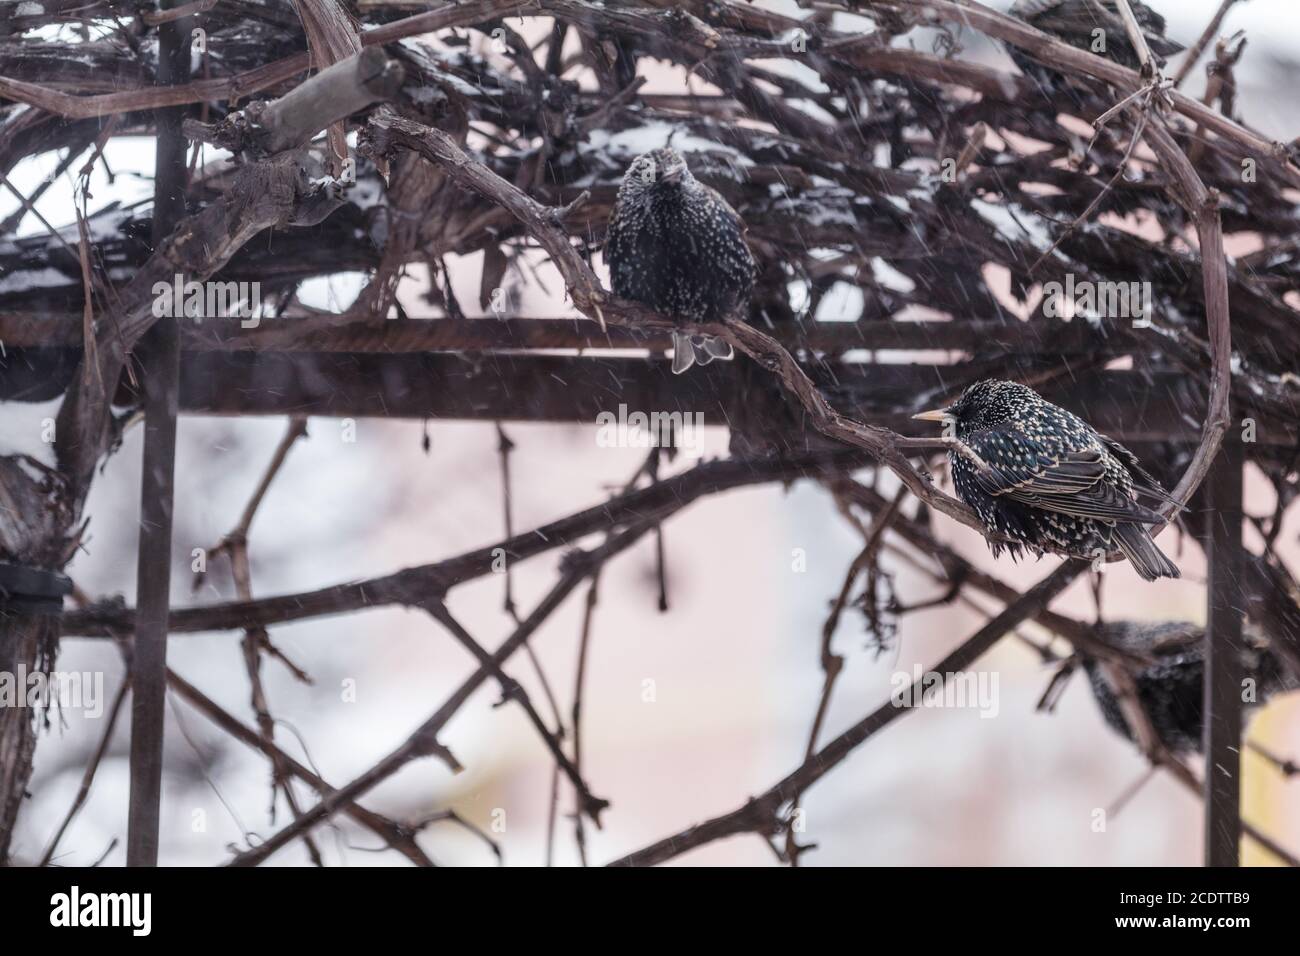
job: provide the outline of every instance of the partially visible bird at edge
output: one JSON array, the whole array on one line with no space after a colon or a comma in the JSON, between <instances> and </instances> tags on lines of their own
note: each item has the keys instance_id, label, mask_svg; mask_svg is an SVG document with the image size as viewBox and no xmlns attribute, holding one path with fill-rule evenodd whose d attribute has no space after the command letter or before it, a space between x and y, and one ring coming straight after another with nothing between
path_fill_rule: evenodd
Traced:
<instances>
[{"instance_id":1,"label":"partially visible bird at edge","mask_svg":"<svg viewBox=\"0 0 1300 956\"><path fill-rule=\"evenodd\" d=\"M1202 752L1204 727L1205 629L1186 622L1159 622L1115 621L1099 625L1098 637L1113 648L1146 656L1152 661L1131 674L1138 700L1161 744L1175 754ZM1263 706L1272 695L1300 688L1300 684L1262 635L1247 629L1241 653L1244 676L1253 682L1246 704ZM1107 724L1117 733L1130 740L1136 740L1121 705L1121 695L1106 669L1092 656L1081 654L1095 700Z\"/></svg>"},{"instance_id":2,"label":"partially visible bird at edge","mask_svg":"<svg viewBox=\"0 0 1300 956\"><path fill-rule=\"evenodd\" d=\"M1092 52L1136 70L1141 68L1140 56L1131 42L1115 0L1016 0L1007 13L1012 16L1077 48ZM1137 0L1131 0L1130 6L1157 66L1164 67L1165 58L1184 51L1184 45L1166 37L1166 20L1148 5ZM1058 84L1061 77L1013 45L1007 44L1008 51L1021 72L1048 87Z\"/></svg>"},{"instance_id":3,"label":"partially visible bird at edge","mask_svg":"<svg viewBox=\"0 0 1300 956\"><path fill-rule=\"evenodd\" d=\"M672 319L689 322L716 322L744 311L754 284L757 266L744 238L745 226L740 217L717 191L695 179L682 156L671 148L659 148L638 156L626 170L610 220L605 252L613 290L619 296L642 303ZM693 366L733 357L731 345L720 338L674 331L673 373L680 374Z\"/></svg>"},{"instance_id":4,"label":"partially visible bird at edge","mask_svg":"<svg viewBox=\"0 0 1300 956\"><path fill-rule=\"evenodd\" d=\"M945 436L951 438L948 454L956 494L975 511L990 535L988 540L995 557L1005 549L1016 559L1025 550L1039 556L1047 552L1097 561L1117 548L1145 580L1181 576L1178 567L1156 547L1148 529L1167 522L1159 513L1136 500L1136 495L1168 504L1172 499L1126 447L1099 433L1074 414L1047 401L1025 385L1001 380L985 380L970 386L953 405L912 416L917 419L945 423Z\"/></svg>"}]
</instances>

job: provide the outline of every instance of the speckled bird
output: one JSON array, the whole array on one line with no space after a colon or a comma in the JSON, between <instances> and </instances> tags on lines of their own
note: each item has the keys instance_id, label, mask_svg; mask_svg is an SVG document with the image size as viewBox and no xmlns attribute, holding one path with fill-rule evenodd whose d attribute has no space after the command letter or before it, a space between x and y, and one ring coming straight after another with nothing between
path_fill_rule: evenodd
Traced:
<instances>
[{"instance_id":1,"label":"speckled bird","mask_svg":"<svg viewBox=\"0 0 1300 956\"><path fill-rule=\"evenodd\" d=\"M1129 38L1115 0L1016 0L1009 10L1009 14L1080 49L1095 52L1133 69L1140 69L1140 59ZM1166 58L1182 51L1184 46L1166 36L1166 22L1162 16L1144 3L1132 0L1131 8L1157 64L1163 66ZM1010 44L1008 50L1019 68L1028 76L1041 77L1050 71ZM1098 29L1104 32L1105 51L1093 51Z\"/></svg>"},{"instance_id":2,"label":"speckled bird","mask_svg":"<svg viewBox=\"0 0 1300 956\"><path fill-rule=\"evenodd\" d=\"M1132 673L1137 695L1159 740L1174 753L1201 752L1203 736L1203 700L1205 672L1205 630L1197 625L1181 622L1149 623L1117 620L1100 626L1098 636L1112 647L1151 658L1153 662ZM1246 630L1243 665L1245 676L1254 680L1254 699L1246 703L1262 705L1274 694L1297 688L1297 682L1259 634ZM1120 705L1120 697L1107 669L1093 658L1082 654L1092 691L1106 723L1117 733L1130 740L1135 739Z\"/></svg>"},{"instance_id":3,"label":"speckled bird","mask_svg":"<svg viewBox=\"0 0 1300 956\"><path fill-rule=\"evenodd\" d=\"M695 179L682 156L672 148L660 148L637 156L625 173L609 223L605 257L610 270L613 292L622 297L641 302L666 316L686 321L715 322L744 310L756 275L755 261L744 239L745 227L741 219L717 191ZM673 372L679 374L695 364L705 365L717 358L732 358L731 345L715 337L674 333Z\"/></svg>"},{"instance_id":4,"label":"speckled bird","mask_svg":"<svg viewBox=\"0 0 1300 956\"><path fill-rule=\"evenodd\" d=\"M945 423L945 435L957 439L948 451L954 485L959 497L973 509L992 536L988 540L995 557L1005 548L1017 559L1024 549L1040 556L1046 552L1093 560L1118 548L1145 580L1181 576L1177 567L1154 545L1147 527L1164 524L1162 516L1134 499L1135 494L1167 502L1169 496L1126 448L1094 430L1074 414L1047 401L1027 386L1007 381L987 380L971 385L952 406L912 416L918 419Z\"/></svg>"}]
</instances>

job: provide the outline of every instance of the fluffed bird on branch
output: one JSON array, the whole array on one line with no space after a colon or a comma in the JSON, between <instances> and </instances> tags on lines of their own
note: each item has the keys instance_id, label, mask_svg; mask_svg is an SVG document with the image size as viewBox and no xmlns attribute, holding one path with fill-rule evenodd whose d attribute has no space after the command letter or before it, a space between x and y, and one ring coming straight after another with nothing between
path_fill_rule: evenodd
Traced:
<instances>
[{"instance_id":1,"label":"fluffed bird on branch","mask_svg":"<svg viewBox=\"0 0 1300 956\"><path fill-rule=\"evenodd\" d=\"M743 311L748 302L756 274L756 263L744 239L745 227L740 217L717 191L696 179L678 151L663 147L637 156L625 173L609 223L605 254L615 294L642 303L670 317L691 322L716 322ZM716 359L732 359L732 347L716 337L674 332L673 372L680 375L694 364L705 365Z\"/></svg>"},{"instance_id":2,"label":"fluffed bird on branch","mask_svg":"<svg viewBox=\"0 0 1300 956\"><path fill-rule=\"evenodd\" d=\"M1141 68L1140 58L1129 37L1115 0L1016 0L1009 10L1009 14L1076 47L1110 59L1135 70ZM1130 7L1158 66L1164 66L1165 58L1185 50L1184 45L1166 37L1166 20L1148 5L1137 0L1131 0ZM1049 87L1059 82L1061 76L1012 45L1009 52L1013 60L1025 75L1044 81Z\"/></svg>"}]
</instances>

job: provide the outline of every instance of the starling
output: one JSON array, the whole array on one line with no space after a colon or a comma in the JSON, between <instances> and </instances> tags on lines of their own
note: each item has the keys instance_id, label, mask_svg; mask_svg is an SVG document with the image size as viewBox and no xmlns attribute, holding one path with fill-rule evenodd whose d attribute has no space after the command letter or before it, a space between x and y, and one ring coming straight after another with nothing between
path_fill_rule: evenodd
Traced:
<instances>
[{"instance_id":1,"label":"starling","mask_svg":"<svg viewBox=\"0 0 1300 956\"><path fill-rule=\"evenodd\" d=\"M1167 502L1170 497L1127 448L1099 433L1070 412L1048 402L1026 386L1001 380L986 380L970 386L953 406L912 416L922 420L944 422L946 436L957 439L948 449L954 485L959 497L973 508L988 531L999 537L988 539L995 557L1005 548L1017 559L1024 549L1039 556L1047 552L1093 560L1118 548L1145 580L1181 576L1177 567L1155 546L1146 527L1165 523L1161 515L1135 500L1134 493Z\"/></svg>"},{"instance_id":2,"label":"starling","mask_svg":"<svg viewBox=\"0 0 1300 956\"><path fill-rule=\"evenodd\" d=\"M671 148L660 148L637 156L625 173L609 223L605 257L610 269L613 292L622 297L640 302L669 317L692 322L716 322L745 308L754 283L757 266L744 239L745 228L741 219L717 191L695 179L681 155ZM673 372L679 375L695 363L705 365L717 358L732 358L731 345L714 337L674 332Z\"/></svg>"},{"instance_id":3,"label":"starling","mask_svg":"<svg viewBox=\"0 0 1300 956\"><path fill-rule=\"evenodd\" d=\"M1111 59L1133 69L1140 69L1140 59L1129 38L1115 0L1016 0L1008 12L1013 16L1076 47ZM1162 16L1138 0L1131 0L1131 8L1157 64L1163 67L1166 57L1182 51L1185 47L1165 36L1166 24ZM1046 68L1013 46L1008 46L1012 59L1025 75L1044 81L1050 87L1059 81L1060 75ZM1105 46L1098 46L1099 39Z\"/></svg>"},{"instance_id":4,"label":"starling","mask_svg":"<svg viewBox=\"0 0 1300 956\"><path fill-rule=\"evenodd\" d=\"M1132 673L1137 696L1162 744L1173 753L1201 752L1203 736L1203 687L1205 671L1205 631L1196 625L1179 622L1151 624L1129 621L1101 624L1099 637L1113 647L1150 657L1154 662ZM1243 673L1254 681L1255 698L1247 703L1263 705L1273 694L1300 687L1294 676L1288 673L1262 637L1247 630ZM1120 704L1120 697L1107 672L1094 658L1082 656L1095 699L1107 724L1117 733L1131 740L1135 740Z\"/></svg>"}]
</instances>

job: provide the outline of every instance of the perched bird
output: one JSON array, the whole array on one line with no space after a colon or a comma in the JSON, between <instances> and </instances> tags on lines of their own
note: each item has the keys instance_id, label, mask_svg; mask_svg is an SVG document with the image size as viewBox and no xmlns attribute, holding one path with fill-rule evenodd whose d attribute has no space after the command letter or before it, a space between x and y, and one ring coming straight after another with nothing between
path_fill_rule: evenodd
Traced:
<instances>
[{"instance_id":1,"label":"perched bird","mask_svg":"<svg viewBox=\"0 0 1300 956\"><path fill-rule=\"evenodd\" d=\"M1111 59L1134 70L1141 67L1138 53L1130 41L1115 0L1016 0L1008 12L1013 16L1076 47ZM1143 2L1131 0L1131 8L1157 64L1163 66L1167 57L1182 51L1184 46L1166 37L1166 24L1164 18ZM1049 73L1053 79L1060 77L1011 45L1008 52L1025 75L1042 79Z\"/></svg>"},{"instance_id":2,"label":"perched bird","mask_svg":"<svg viewBox=\"0 0 1300 956\"><path fill-rule=\"evenodd\" d=\"M745 227L741 219L717 191L695 179L682 156L671 148L660 148L637 156L625 173L609 224L605 253L615 294L638 301L669 317L696 322L716 322L745 308L757 274L755 262L744 238ZM720 338L674 332L673 372L680 374L696 363L704 366L716 358L731 359L732 347Z\"/></svg>"},{"instance_id":3,"label":"perched bird","mask_svg":"<svg viewBox=\"0 0 1300 956\"><path fill-rule=\"evenodd\" d=\"M1175 753L1201 752L1203 735L1203 700L1205 672L1205 629L1183 622L1148 623L1121 621L1106 623L1099 628L1099 637L1113 647L1150 657L1154 662L1132 674L1138 700L1150 719L1151 727L1165 747ZM1247 630L1244 665L1246 677L1254 680L1253 698L1246 703L1262 705L1274 694L1295 689L1300 685L1285 668L1260 635ZM1107 724L1121 736L1134 740L1110 674L1094 658L1082 656L1095 699Z\"/></svg>"},{"instance_id":4,"label":"perched bird","mask_svg":"<svg viewBox=\"0 0 1300 956\"><path fill-rule=\"evenodd\" d=\"M1074 414L1044 400L1029 387L1007 381L987 380L971 385L952 406L912 416L917 419L945 423L945 435L954 439L948 455L958 497L973 508L989 532L1013 542L989 538L995 556L1005 547L1016 558L1024 548L1039 556L1046 551L1097 560L1117 547L1145 580L1181 576L1177 567L1155 546L1146 527L1165 523L1158 513L1134 500L1134 493L1169 502L1169 496L1126 448L1094 430Z\"/></svg>"}]
</instances>

